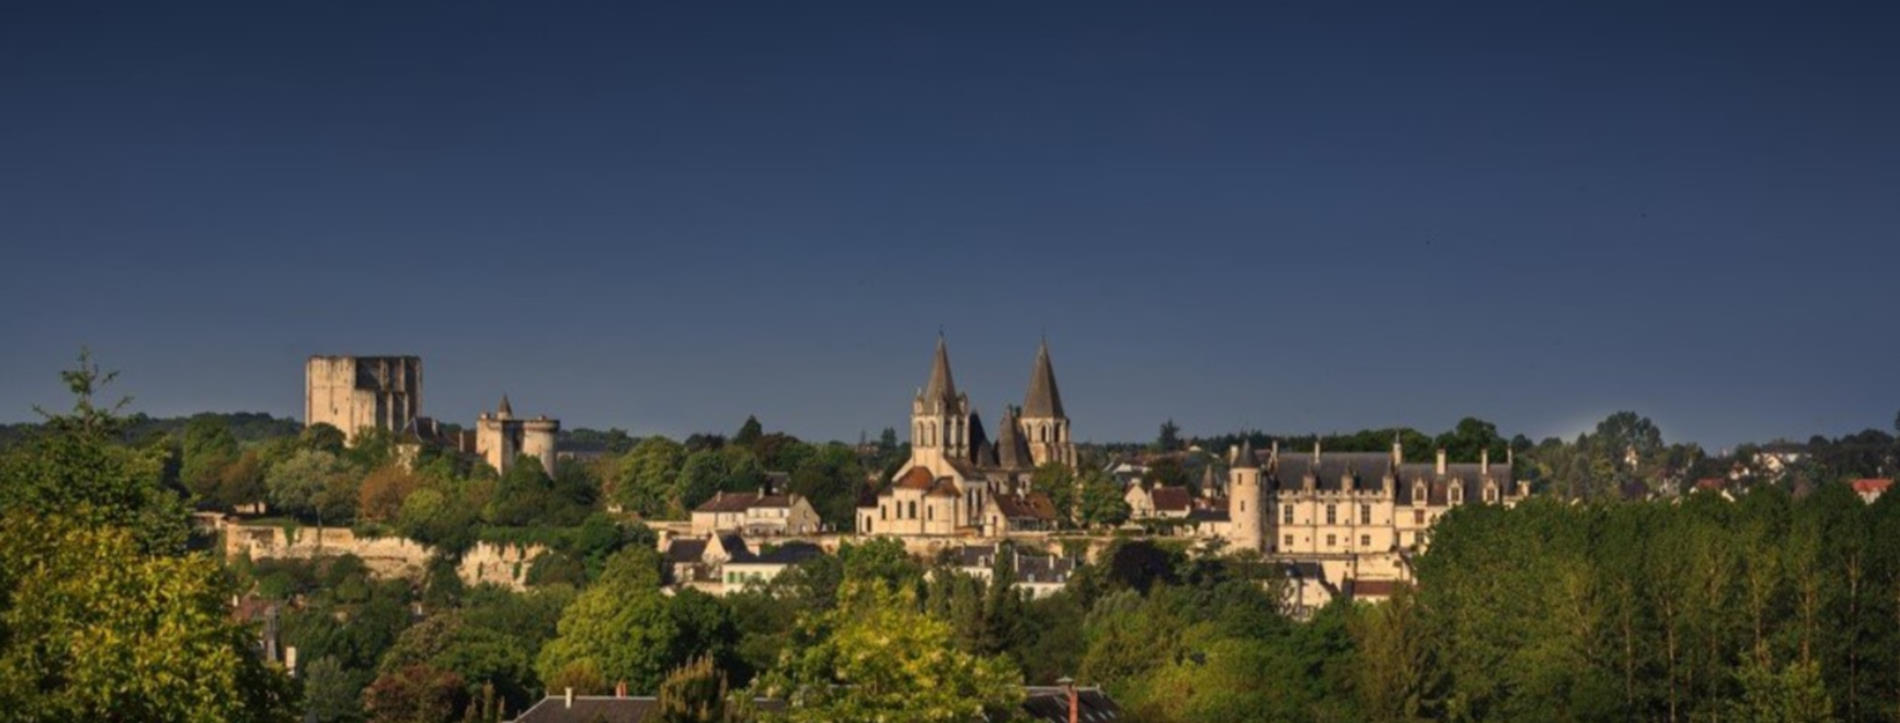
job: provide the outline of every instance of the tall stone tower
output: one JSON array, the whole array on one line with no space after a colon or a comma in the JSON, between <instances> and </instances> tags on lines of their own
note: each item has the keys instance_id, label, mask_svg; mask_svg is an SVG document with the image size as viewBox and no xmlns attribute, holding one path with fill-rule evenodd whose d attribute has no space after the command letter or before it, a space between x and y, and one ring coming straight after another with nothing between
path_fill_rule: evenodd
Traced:
<instances>
[{"instance_id":1,"label":"tall stone tower","mask_svg":"<svg viewBox=\"0 0 1900 723\"><path fill-rule=\"evenodd\" d=\"M1055 461L1073 468L1076 463L1075 447L1070 436L1069 421L1065 414L1045 339L1038 351L1020 418L1021 428L1028 442L1033 460L1036 465Z\"/></svg>"},{"instance_id":2,"label":"tall stone tower","mask_svg":"<svg viewBox=\"0 0 1900 723\"><path fill-rule=\"evenodd\" d=\"M944 338L940 334L928 383L914 399L911 420L912 463L926 467L939 476L952 476L951 459L967 460L971 458L970 445L971 407L967 396L956 391Z\"/></svg>"},{"instance_id":3,"label":"tall stone tower","mask_svg":"<svg viewBox=\"0 0 1900 723\"><path fill-rule=\"evenodd\" d=\"M556 457L556 440L559 429L559 421L542 415L531 419L515 419L509 399L504 394L494 414L485 412L478 416L476 434L476 451L499 472L505 474L519 455L526 454L538 458L547 474L553 476Z\"/></svg>"},{"instance_id":4,"label":"tall stone tower","mask_svg":"<svg viewBox=\"0 0 1900 723\"><path fill-rule=\"evenodd\" d=\"M312 355L306 361L306 403L304 419L306 425L329 424L344 432L347 442L354 443L364 428L375 428L394 433L406 431L418 416L420 408L422 376L419 356L388 356L368 357Z\"/></svg>"},{"instance_id":5,"label":"tall stone tower","mask_svg":"<svg viewBox=\"0 0 1900 723\"><path fill-rule=\"evenodd\" d=\"M1239 549L1265 551L1266 495L1262 494L1261 472L1249 442L1244 441L1230 469L1228 490L1230 522L1232 531L1230 543Z\"/></svg>"}]
</instances>

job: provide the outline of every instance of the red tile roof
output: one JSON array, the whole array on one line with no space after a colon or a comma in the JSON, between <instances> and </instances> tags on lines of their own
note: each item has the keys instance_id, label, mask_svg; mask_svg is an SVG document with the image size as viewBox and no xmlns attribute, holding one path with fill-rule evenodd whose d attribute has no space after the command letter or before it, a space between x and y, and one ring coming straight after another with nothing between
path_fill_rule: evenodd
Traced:
<instances>
[{"instance_id":1,"label":"red tile roof","mask_svg":"<svg viewBox=\"0 0 1900 723\"><path fill-rule=\"evenodd\" d=\"M1884 492L1892 486L1894 480L1890 478L1864 478L1853 480L1851 483L1854 490L1859 493Z\"/></svg>"},{"instance_id":2,"label":"red tile roof","mask_svg":"<svg viewBox=\"0 0 1900 723\"><path fill-rule=\"evenodd\" d=\"M1151 491L1154 506L1156 510L1173 511L1188 511L1192 506L1193 499L1186 488L1175 486L1156 486Z\"/></svg>"},{"instance_id":3,"label":"red tile roof","mask_svg":"<svg viewBox=\"0 0 1900 723\"><path fill-rule=\"evenodd\" d=\"M937 478L928 468L917 466L912 468L896 480L895 486L909 489L922 490L928 490Z\"/></svg>"}]
</instances>

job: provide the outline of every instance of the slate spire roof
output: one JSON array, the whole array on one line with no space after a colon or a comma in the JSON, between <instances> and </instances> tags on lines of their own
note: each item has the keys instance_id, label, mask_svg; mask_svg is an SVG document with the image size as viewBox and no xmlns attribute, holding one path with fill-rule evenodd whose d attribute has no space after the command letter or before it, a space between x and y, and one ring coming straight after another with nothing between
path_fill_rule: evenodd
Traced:
<instances>
[{"instance_id":1,"label":"slate spire roof","mask_svg":"<svg viewBox=\"0 0 1900 723\"><path fill-rule=\"evenodd\" d=\"M1243 438L1243 442L1231 465L1236 468L1251 467L1257 467L1257 461L1256 456L1251 444L1250 439Z\"/></svg>"},{"instance_id":2,"label":"slate spire roof","mask_svg":"<svg viewBox=\"0 0 1900 723\"><path fill-rule=\"evenodd\" d=\"M1033 460L1026 438L1020 432L1019 418L1020 414L1017 410L1006 408L1003 422L996 445L997 466L1006 469L1029 469L1034 467Z\"/></svg>"},{"instance_id":3,"label":"slate spire roof","mask_svg":"<svg viewBox=\"0 0 1900 723\"><path fill-rule=\"evenodd\" d=\"M1054 376L1046 338L1039 347L1023 409L1023 415L1031 418L1065 417L1057 384Z\"/></svg>"},{"instance_id":4,"label":"slate spire roof","mask_svg":"<svg viewBox=\"0 0 1900 723\"><path fill-rule=\"evenodd\" d=\"M503 416L512 416L513 412L510 402L505 392L501 398L498 408L498 415Z\"/></svg>"},{"instance_id":5,"label":"slate spire roof","mask_svg":"<svg viewBox=\"0 0 1900 723\"><path fill-rule=\"evenodd\" d=\"M922 394L922 399L927 402L939 402L946 408L954 407L958 396L951 373L945 338L940 335L938 341L929 380Z\"/></svg>"}]
</instances>

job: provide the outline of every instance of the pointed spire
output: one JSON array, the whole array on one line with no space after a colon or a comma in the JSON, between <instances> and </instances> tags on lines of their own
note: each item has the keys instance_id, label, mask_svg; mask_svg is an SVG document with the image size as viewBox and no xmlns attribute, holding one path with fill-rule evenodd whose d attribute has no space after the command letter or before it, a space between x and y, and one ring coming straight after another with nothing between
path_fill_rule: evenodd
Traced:
<instances>
[{"instance_id":1,"label":"pointed spire","mask_svg":"<svg viewBox=\"0 0 1900 723\"><path fill-rule=\"evenodd\" d=\"M505 417L509 417L513 415L512 407L506 394L504 393L501 398L498 408L498 416Z\"/></svg>"},{"instance_id":2,"label":"pointed spire","mask_svg":"<svg viewBox=\"0 0 1900 723\"><path fill-rule=\"evenodd\" d=\"M1024 404L1024 415L1033 418L1063 418L1065 415L1050 359L1046 338L1040 345L1032 372L1032 376Z\"/></svg>"},{"instance_id":3,"label":"pointed spire","mask_svg":"<svg viewBox=\"0 0 1900 723\"><path fill-rule=\"evenodd\" d=\"M1243 437L1243 441L1231 466L1238 468L1253 467L1257 466L1257 461L1249 438Z\"/></svg>"},{"instance_id":4,"label":"pointed spire","mask_svg":"<svg viewBox=\"0 0 1900 723\"><path fill-rule=\"evenodd\" d=\"M921 395L926 402L940 402L944 408L954 408L957 394L950 368L946 342L940 331L930 376L926 386Z\"/></svg>"}]
</instances>

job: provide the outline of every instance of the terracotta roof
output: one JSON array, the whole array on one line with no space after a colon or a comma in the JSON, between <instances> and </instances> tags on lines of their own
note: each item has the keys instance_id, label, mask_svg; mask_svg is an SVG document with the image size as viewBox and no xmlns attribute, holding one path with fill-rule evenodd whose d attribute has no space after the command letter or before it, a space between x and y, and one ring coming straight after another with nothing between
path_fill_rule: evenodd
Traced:
<instances>
[{"instance_id":1,"label":"terracotta roof","mask_svg":"<svg viewBox=\"0 0 1900 723\"><path fill-rule=\"evenodd\" d=\"M935 475L927 468L920 466L914 466L895 481L894 486L918 490L927 490L932 486L936 479Z\"/></svg>"},{"instance_id":2,"label":"terracotta roof","mask_svg":"<svg viewBox=\"0 0 1900 723\"><path fill-rule=\"evenodd\" d=\"M994 495L992 499L1004 516L1013 519L1029 518L1043 520L1056 520L1055 509L1047 496L1041 493L1033 492L1025 495L1010 493L1001 493Z\"/></svg>"},{"instance_id":3,"label":"terracotta roof","mask_svg":"<svg viewBox=\"0 0 1900 723\"><path fill-rule=\"evenodd\" d=\"M1851 481L1852 488L1860 493L1875 492L1883 492L1891 487L1894 479L1888 478L1864 478Z\"/></svg>"},{"instance_id":4,"label":"terracotta roof","mask_svg":"<svg viewBox=\"0 0 1900 723\"><path fill-rule=\"evenodd\" d=\"M926 493L929 496L939 496L956 497L962 495L954 482L948 478L942 478L937 480Z\"/></svg>"},{"instance_id":5,"label":"terracotta roof","mask_svg":"<svg viewBox=\"0 0 1900 723\"><path fill-rule=\"evenodd\" d=\"M1192 506L1192 495L1183 487L1157 485L1150 491L1155 509L1166 511L1188 511Z\"/></svg>"},{"instance_id":6,"label":"terracotta roof","mask_svg":"<svg viewBox=\"0 0 1900 723\"><path fill-rule=\"evenodd\" d=\"M1401 583L1391 580L1370 580L1348 579L1346 583L1346 593L1355 599L1369 597L1390 597Z\"/></svg>"}]
</instances>

